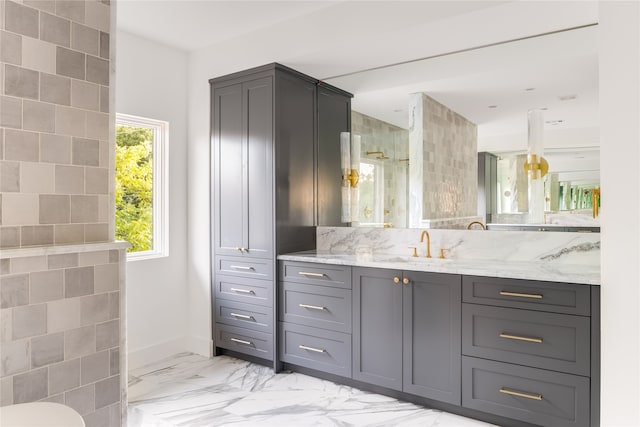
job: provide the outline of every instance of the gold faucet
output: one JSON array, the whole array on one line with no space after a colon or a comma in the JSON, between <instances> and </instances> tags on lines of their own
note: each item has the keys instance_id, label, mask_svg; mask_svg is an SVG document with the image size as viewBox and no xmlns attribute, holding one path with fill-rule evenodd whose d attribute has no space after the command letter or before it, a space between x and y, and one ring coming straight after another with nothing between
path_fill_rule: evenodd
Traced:
<instances>
[{"instance_id":1,"label":"gold faucet","mask_svg":"<svg viewBox=\"0 0 640 427\"><path fill-rule=\"evenodd\" d=\"M423 230L425 231L422 231L420 242L424 242L425 235L427 239L426 246L426 253L425 257L427 258L431 258L430 249L430 236L427 230Z\"/></svg>"},{"instance_id":2,"label":"gold faucet","mask_svg":"<svg viewBox=\"0 0 640 427\"><path fill-rule=\"evenodd\" d=\"M482 230L485 230L486 232L486 227L482 222L478 221L472 221L467 227L468 230L471 230L473 225L477 224L481 226Z\"/></svg>"}]
</instances>

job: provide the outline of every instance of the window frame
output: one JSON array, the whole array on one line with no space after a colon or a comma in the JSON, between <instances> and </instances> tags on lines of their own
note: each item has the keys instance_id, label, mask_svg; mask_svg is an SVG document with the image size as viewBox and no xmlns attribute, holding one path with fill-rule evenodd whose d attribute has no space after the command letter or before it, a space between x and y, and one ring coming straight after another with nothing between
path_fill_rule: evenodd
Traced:
<instances>
[{"instance_id":1,"label":"window frame","mask_svg":"<svg viewBox=\"0 0 640 427\"><path fill-rule=\"evenodd\" d=\"M169 193L168 189L169 177L168 159L169 153L168 143L169 139L169 122L160 120L120 113L116 113L116 126L126 126L151 129L153 133L152 155L153 163L153 209L152 213L153 219L153 246L151 250L136 252L127 252L127 261L138 261L165 257L169 257Z\"/></svg>"}]
</instances>

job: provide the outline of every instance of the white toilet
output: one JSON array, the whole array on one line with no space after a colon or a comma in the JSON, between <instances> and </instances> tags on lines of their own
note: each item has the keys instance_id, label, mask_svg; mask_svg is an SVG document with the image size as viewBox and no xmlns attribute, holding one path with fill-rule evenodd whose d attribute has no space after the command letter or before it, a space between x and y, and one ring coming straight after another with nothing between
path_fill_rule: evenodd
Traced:
<instances>
[{"instance_id":1,"label":"white toilet","mask_svg":"<svg viewBox=\"0 0 640 427\"><path fill-rule=\"evenodd\" d=\"M5 427L85 427L84 421L80 414L70 407L58 403L44 402L33 402L0 407L0 426Z\"/></svg>"}]
</instances>

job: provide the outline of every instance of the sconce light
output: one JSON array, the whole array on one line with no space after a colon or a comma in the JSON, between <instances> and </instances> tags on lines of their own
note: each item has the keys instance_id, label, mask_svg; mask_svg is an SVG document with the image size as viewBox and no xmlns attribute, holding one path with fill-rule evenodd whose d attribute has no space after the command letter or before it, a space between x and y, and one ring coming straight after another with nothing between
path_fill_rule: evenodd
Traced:
<instances>
[{"instance_id":1,"label":"sconce light","mask_svg":"<svg viewBox=\"0 0 640 427\"><path fill-rule=\"evenodd\" d=\"M341 222L355 222L359 221L359 197L358 188L360 156L361 136L353 134L353 138L350 132L341 132L340 136L341 152L342 188L341 187L342 197Z\"/></svg>"},{"instance_id":2,"label":"sconce light","mask_svg":"<svg viewBox=\"0 0 640 427\"><path fill-rule=\"evenodd\" d=\"M537 154L529 154L530 159L524 163L524 171L534 179L539 179L543 177L548 173L549 167L547 160L543 157L538 158Z\"/></svg>"},{"instance_id":3,"label":"sconce light","mask_svg":"<svg viewBox=\"0 0 640 427\"><path fill-rule=\"evenodd\" d=\"M598 188L592 190L592 200L593 218L594 218L598 217L599 213L599 209L600 201L601 190Z\"/></svg>"}]
</instances>

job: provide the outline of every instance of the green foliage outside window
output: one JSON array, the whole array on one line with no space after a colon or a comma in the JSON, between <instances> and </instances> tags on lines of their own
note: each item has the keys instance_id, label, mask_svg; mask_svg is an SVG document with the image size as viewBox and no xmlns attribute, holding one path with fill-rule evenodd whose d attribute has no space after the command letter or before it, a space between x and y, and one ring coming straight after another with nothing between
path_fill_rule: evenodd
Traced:
<instances>
[{"instance_id":1,"label":"green foliage outside window","mask_svg":"<svg viewBox=\"0 0 640 427\"><path fill-rule=\"evenodd\" d=\"M117 125L116 130L116 238L130 242L132 246L128 252L138 252L151 250L153 246L153 162L152 158L153 140L153 129Z\"/></svg>"}]
</instances>

